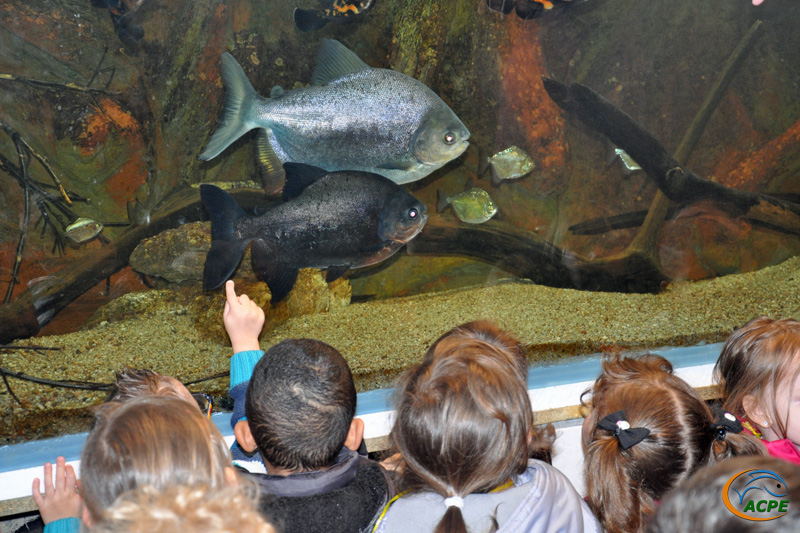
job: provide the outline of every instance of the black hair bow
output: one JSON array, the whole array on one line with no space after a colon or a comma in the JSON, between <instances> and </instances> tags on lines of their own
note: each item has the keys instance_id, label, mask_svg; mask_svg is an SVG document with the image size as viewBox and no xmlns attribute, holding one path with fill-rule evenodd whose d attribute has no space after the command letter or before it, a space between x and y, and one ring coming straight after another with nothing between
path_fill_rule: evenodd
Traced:
<instances>
[{"instance_id":1,"label":"black hair bow","mask_svg":"<svg viewBox=\"0 0 800 533\"><path fill-rule=\"evenodd\" d=\"M726 436L728 432L736 433L740 433L745 429L737 417L728 412L719 412L711 429L716 433L716 440L725 440Z\"/></svg>"},{"instance_id":2,"label":"black hair bow","mask_svg":"<svg viewBox=\"0 0 800 533\"><path fill-rule=\"evenodd\" d=\"M625 412L622 409L609 415L600 420L596 427L610 431L618 438L619 442L623 449L627 449L639 443L650 434L650 430L646 428L631 428L629 423L627 422Z\"/></svg>"}]
</instances>

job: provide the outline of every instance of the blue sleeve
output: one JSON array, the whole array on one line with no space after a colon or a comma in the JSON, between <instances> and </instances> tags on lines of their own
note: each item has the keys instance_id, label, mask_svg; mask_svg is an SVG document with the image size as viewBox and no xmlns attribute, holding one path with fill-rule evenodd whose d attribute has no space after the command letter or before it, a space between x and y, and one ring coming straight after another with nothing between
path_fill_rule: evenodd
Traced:
<instances>
[{"instance_id":1,"label":"blue sleeve","mask_svg":"<svg viewBox=\"0 0 800 533\"><path fill-rule=\"evenodd\" d=\"M79 533L82 522L80 518L70 517L56 520L44 526L44 533Z\"/></svg>"},{"instance_id":2,"label":"blue sleeve","mask_svg":"<svg viewBox=\"0 0 800 533\"><path fill-rule=\"evenodd\" d=\"M245 410L245 400L250 379L256 364L265 353L260 350L249 350L235 353L231 358L230 369L230 387L229 394L234 402L232 415L230 423L232 428L240 421L246 419Z\"/></svg>"},{"instance_id":3,"label":"blue sleeve","mask_svg":"<svg viewBox=\"0 0 800 533\"><path fill-rule=\"evenodd\" d=\"M256 364L265 353L261 350L249 350L235 353L231 358L230 367L230 390L242 383L250 380L254 368Z\"/></svg>"}]
</instances>

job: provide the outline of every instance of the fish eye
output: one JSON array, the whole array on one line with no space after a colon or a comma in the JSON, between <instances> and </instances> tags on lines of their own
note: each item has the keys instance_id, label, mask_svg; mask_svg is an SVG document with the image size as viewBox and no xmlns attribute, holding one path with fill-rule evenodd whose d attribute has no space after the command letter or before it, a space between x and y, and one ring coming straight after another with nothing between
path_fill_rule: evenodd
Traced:
<instances>
[{"instance_id":1,"label":"fish eye","mask_svg":"<svg viewBox=\"0 0 800 533\"><path fill-rule=\"evenodd\" d=\"M415 208L411 208L408 212L408 217L413 220L413 219L417 218L418 214L418 210Z\"/></svg>"},{"instance_id":2,"label":"fish eye","mask_svg":"<svg viewBox=\"0 0 800 533\"><path fill-rule=\"evenodd\" d=\"M447 131L449 132L446 132L443 138L444 142L449 145L453 144L455 142L456 138L455 134L451 132Z\"/></svg>"}]
</instances>

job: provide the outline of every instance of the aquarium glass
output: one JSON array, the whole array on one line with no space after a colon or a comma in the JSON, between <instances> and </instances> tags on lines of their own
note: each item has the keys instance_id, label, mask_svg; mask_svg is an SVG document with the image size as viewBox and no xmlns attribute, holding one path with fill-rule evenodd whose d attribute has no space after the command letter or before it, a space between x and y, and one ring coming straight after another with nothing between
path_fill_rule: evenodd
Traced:
<instances>
[{"instance_id":1,"label":"aquarium glass","mask_svg":"<svg viewBox=\"0 0 800 533\"><path fill-rule=\"evenodd\" d=\"M793 0L705 0L700 2L655 0L156 0L7 0L0 4L0 298L0 399L2 444L84 430L118 370L142 367L176 377L214 398L214 410L226 410L230 345L222 324L225 279L266 310L262 348L289 337L315 337L338 348L349 362L360 391L388 387L440 335L459 323L490 319L524 342L532 364L600 352L719 342L753 316L800 317L800 282L796 278L800 238L800 3Z\"/></svg>"}]
</instances>

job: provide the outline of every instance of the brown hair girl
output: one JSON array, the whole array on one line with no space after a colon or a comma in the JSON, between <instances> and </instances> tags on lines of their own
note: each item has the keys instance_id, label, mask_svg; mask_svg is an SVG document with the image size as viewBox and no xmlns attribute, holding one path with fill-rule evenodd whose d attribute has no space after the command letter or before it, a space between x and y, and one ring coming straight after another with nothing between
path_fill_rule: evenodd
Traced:
<instances>
[{"instance_id":1,"label":"brown hair girl","mask_svg":"<svg viewBox=\"0 0 800 533\"><path fill-rule=\"evenodd\" d=\"M786 439L789 427L789 405L777 405L776 394L781 386L788 386L797 382L800 371L800 322L793 319L778 320L762 316L751 320L731 335L726 342L714 370L715 379L724 387L723 408L755 425L754 432L763 433L768 440Z\"/></svg>"},{"instance_id":2,"label":"brown hair girl","mask_svg":"<svg viewBox=\"0 0 800 533\"><path fill-rule=\"evenodd\" d=\"M654 502L661 499L668 491L701 467L731 456L743 454L764 454L765 450L757 440L748 436L727 431L728 423L723 419L717 421L706 404L686 382L674 375L672 366L664 357L649 354L636 358L609 356L603 358L601 374L590 391L592 411L584 423L585 469L588 503L606 532L642 532L649 516L654 513ZM608 425L609 414L615 419Z\"/></svg>"},{"instance_id":3,"label":"brown hair girl","mask_svg":"<svg viewBox=\"0 0 800 533\"><path fill-rule=\"evenodd\" d=\"M480 327L473 324L463 329L457 328L437 340L420 365L405 374L398 389L397 414L391 437L404 462L401 483L408 491L431 490L448 499L455 497L458 501L470 494L491 491L525 470L531 450L551 445L551 439L535 430L525 379L518 354L506 348L491 327L479 335ZM459 505L448 505L447 510L436 527L435 532L466 532L466 524Z\"/></svg>"}]
</instances>

